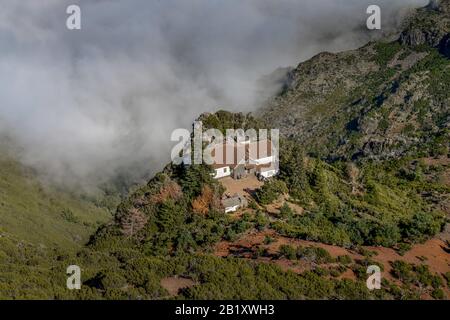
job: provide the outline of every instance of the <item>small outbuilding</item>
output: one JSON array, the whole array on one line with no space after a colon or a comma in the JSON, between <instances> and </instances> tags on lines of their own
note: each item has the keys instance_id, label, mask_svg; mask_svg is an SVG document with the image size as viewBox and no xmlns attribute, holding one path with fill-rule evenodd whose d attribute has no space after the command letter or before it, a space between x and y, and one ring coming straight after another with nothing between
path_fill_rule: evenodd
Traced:
<instances>
[{"instance_id":1,"label":"small outbuilding","mask_svg":"<svg viewBox=\"0 0 450 320\"><path fill-rule=\"evenodd\" d=\"M222 200L222 204L226 213L234 212L242 208L244 208L248 206L248 202L246 198L237 194L231 197L228 197Z\"/></svg>"}]
</instances>

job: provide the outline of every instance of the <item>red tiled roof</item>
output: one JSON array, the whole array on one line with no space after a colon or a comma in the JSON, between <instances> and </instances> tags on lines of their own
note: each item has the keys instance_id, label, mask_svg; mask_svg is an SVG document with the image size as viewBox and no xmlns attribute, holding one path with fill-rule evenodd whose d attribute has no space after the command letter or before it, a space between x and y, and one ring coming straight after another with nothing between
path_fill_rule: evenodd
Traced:
<instances>
[{"instance_id":1,"label":"red tiled roof","mask_svg":"<svg viewBox=\"0 0 450 320\"><path fill-rule=\"evenodd\" d=\"M254 159L260 159L270 157L272 156L272 145L273 147L271 140L261 140L263 141L252 142L246 145L247 155L248 153L249 158Z\"/></svg>"},{"instance_id":2,"label":"red tiled roof","mask_svg":"<svg viewBox=\"0 0 450 320\"><path fill-rule=\"evenodd\" d=\"M272 156L272 142L268 140L261 141L244 144L245 143L235 143L233 144L229 143L217 144L210 153L214 162L211 166L216 169L229 166L233 169L240 164L246 164L247 167L252 165L247 163L250 158L254 160L270 157ZM267 168L267 165L263 166Z\"/></svg>"},{"instance_id":3,"label":"red tiled roof","mask_svg":"<svg viewBox=\"0 0 450 320\"><path fill-rule=\"evenodd\" d=\"M215 146L211 153L211 155L214 161L213 168L221 168L229 166L229 167L234 168L241 163L245 163L246 155L245 147L242 145L225 143L220 145L219 144Z\"/></svg>"}]
</instances>

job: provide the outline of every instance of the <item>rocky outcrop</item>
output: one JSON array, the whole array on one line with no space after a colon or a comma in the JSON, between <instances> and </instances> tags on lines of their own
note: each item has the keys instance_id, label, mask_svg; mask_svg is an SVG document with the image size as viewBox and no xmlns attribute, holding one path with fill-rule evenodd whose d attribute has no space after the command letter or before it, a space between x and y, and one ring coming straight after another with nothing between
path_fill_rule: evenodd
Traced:
<instances>
[{"instance_id":1,"label":"rocky outcrop","mask_svg":"<svg viewBox=\"0 0 450 320\"><path fill-rule=\"evenodd\" d=\"M399 39L401 44L411 46L429 45L434 47L438 46L444 35L445 34L434 31L425 30L419 28L403 31Z\"/></svg>"},{"instance_id":2,"label":"rocky outcrop","mask_svg":"<svg viewBox=\"0 0 450 320\"><path fill-rule=\"evenodd\" d=\"M425 7L428 9L433 10L439 10L440 0L430 0L429 4Z\"/></svg>"},{"instance_id":3,"label":"rocky outcrop","mask_svg":"<svg viewBox=\"0 0 450 320\"><path fill-rule=\"evenodd\" d=\"M407 22L407 26L400 36L399 41L402 45L415 46L428 45L439 49L444 54L450 58L449 49L450 25L450 0L443 0L439 1L435 1L430 1L430 4L426 7L419 10L417 14L410 18Z\"/></svg>"},{"instance_id":4,"label":"rocky outcrop","mask_svg":"<svg viewBox=\"0 0 450 320\"><path fill-rule=\"evenodd\" d=\"M447 34L441 41L439 45L439 50L441 53L442 54L449 58L450 58L450 34Z\"/></svg>"},{"instance_id":5,"label":"rocky outcrop","mask_svg":"<svg viewBox=\"0 0 450 320\"><path fill-rule=\"evenodd\" d=\"M448 136L446 129L450 127L448 108L450 104L450 63L436 57L436 49L450 59L450 0L444 0L420 9L405 24L398 41L389 42L372 42L359 49L340 53L322 53L299 65L289 73L289 80L286 84L282 93L270 100L260 112L260 116L273 128L279 128L282 136L293 138L302 143L308 153L330 159L354 159L361 158L383 159L424 152L431 154L448 150L448 144L444 138Z\"/></svg>"}]
</instances>

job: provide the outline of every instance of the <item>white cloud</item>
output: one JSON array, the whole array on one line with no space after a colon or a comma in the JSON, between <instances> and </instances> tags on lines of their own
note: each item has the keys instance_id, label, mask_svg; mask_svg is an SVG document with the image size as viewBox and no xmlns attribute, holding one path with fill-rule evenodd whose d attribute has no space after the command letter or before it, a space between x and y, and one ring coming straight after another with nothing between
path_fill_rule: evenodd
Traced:
<instances>
[{"instance_id":1,"label":"white cloud","mask_svg":"<svg viewBox=\"0 0 450 320\"><path fill-rule=\"evenodd\" d=\"M380 4L387 24L394 23L401 7L425 4L424 0L369 1L363 0L244 0L184 0L150 1L146 0L116 1L3 0L0 15L0 120L3 128L23 149L21 159L55 181L97 183L126 168L137 173L159 169L170 158L170 134L174 128L187 127L199 113L220 107L248 111L255 107L255 80L280 66L293 65L323 50L334 51L352 48L363 44L371 35L364 29L367 4ZM82 8L82 31L70 31L65 28L66 6L75 3Z\"/></svg>"}]
</instances>

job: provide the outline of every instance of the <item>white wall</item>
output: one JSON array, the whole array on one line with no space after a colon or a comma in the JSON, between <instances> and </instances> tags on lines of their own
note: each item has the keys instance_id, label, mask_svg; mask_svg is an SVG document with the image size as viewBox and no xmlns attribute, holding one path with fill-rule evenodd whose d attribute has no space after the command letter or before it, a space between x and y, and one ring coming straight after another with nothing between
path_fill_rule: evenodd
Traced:
<instances>
[{"instance_id":1,"label":"white wall","mask_svg":"<svg viewBox=\"0 0 450 320\"><path fill-rule=\"evenodd\" d=\"M249 162L250 164L261 165L272 163L274 159L273 160L273 156L269 156L271 157L267 157L258 159L251 159L250 157Z\"/></svg>"},{"instance_id":2,"label":"white wall","mask_svg":"<svg viewBox=\"0 0 450 320\"><path fill-rule=\"evenodd\" d=\"M215 173L214 178L217 179L224 177L230 176L231 174L231 170L229 166L226 167L215 169Z\"/></svg>"},{"instance_id":3,"label":"white wall","mask_svg":"<svg viewBox=\"0 0 450 320\"><path fill-rule=\"evenodd\" d=\"M236 205L236 206L225 208L225 213L234 212L238 210L239 209L239 205Z\"/></svg>"},{"instance_id":4,"label":"white wall","mask_svg":"<svg viewBox=\"0 0 450 320\"><path fill-rule=\"evenodd\" d=\"M270 170L266 171L261 171L260 174L262 176L265 178L269 178L274 176L278 173L277 172L276 170Z\"/></svg>"}]
</instances>

